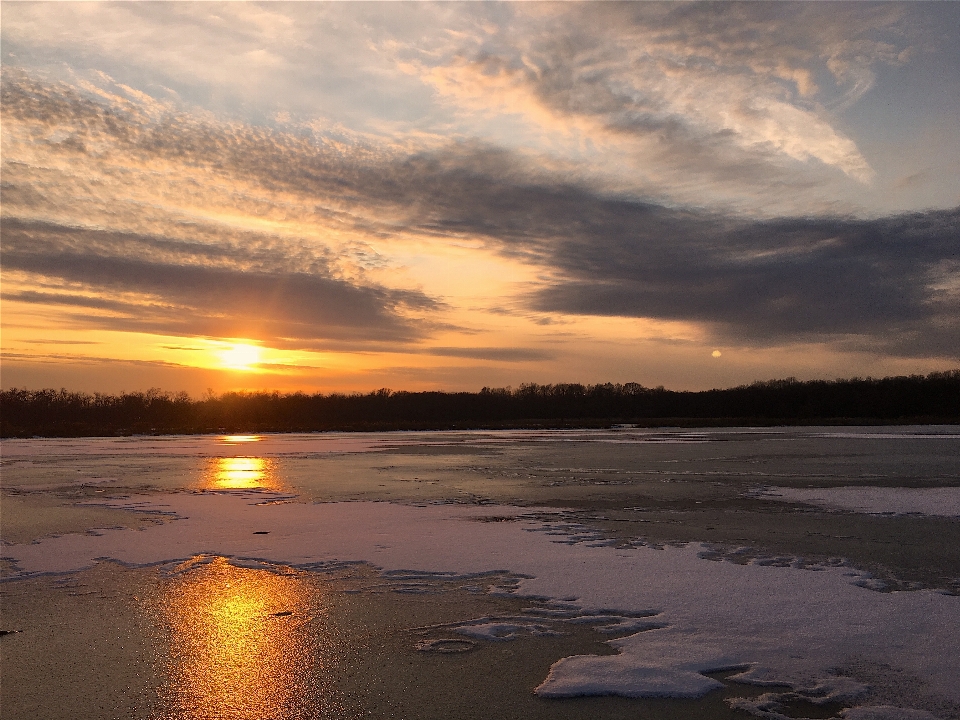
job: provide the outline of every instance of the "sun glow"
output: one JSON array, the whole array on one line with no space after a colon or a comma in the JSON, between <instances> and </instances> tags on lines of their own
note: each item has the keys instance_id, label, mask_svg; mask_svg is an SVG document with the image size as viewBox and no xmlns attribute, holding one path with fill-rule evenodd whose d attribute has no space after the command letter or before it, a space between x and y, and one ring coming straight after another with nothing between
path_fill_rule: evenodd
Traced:
<instances>
[{"instance_id":1,"label":"sun glow","mask_svg":"<svg viewBox=\"0 0 960 720\"><path fill-rule=\"evenodd\" d=\"M205 484L210 489L231 490L254 489L276 489L277 483L274 477L272 464L269 460L259 457L222 457L215 459L212 471L209 475Z\"/></svg>"},{"instance_id":2,"label":"sun glow","mask_svg":"<svg viewBox=\"0 0 960 720\"><path fill-rule=\"evenodd\" d=\"M253 435L245 434L243 435L225 435L220 438L220 442L224 444L234 444L254 442L259 442L262 438L258 435Z\"/></svg>"},{"instance_id":3,"label":"sun glow","mask_svg":"<svg viewBox=\"0 0 960 720\"><path fill-rule=\"evenodd\" d=\"M255 345L240 343L235 343L230 345L224 350L219 353L221 364L226 369L241 371L250 371L260 362L261 354L261 348Z\"/></svg>"},{"instance_id":4,"label":"sun glow","mask_svg":"<svg viewBox=\"0 0 960 720\"><path fill-rule=\"evenodd\" d=\"M300 626L313 610L305 586L294 576L231 566L224 558L197 557L185 564L188 569L170 582L163 598L163 613L167 622L170 640L168 672L172 681L161 687L163 699L177 717L232 718L239 720L272 717L288 717L297 700L313 690L306 684L310 676L305 670L315 663Z\"/></svg>"}]
</instances>

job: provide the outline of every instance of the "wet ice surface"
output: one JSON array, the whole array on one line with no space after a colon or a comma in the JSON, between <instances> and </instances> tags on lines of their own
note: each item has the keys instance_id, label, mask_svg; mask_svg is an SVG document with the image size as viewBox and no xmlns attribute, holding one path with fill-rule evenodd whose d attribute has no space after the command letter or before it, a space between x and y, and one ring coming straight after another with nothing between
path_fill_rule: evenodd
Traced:
<instances>
[{"instance_id":1,"label":"wet ice surface","mask_svg":"<svg viewBox=\"0 0 960 720\"><path fill-rule=\"evenodd\" d=\"M873 514L916 514L932 516L960 517L960 487L924 488L861 486L857 487L807 488L782 488L767 490L757 493L758 497L774 500L805 503L827 508L833 508Z\"/></svg>"},{"instance_id":2,"label":"wet ice surface","mask_svg":"<svg viewBox=\"0 0 960 720\"><path fill-rule=\"evenodd\" d=\"M67 536L5 548L22 573L65 572L89 566L99 557L141 565L206 554L302 567L330 561L366 561L388 572L411 570L469 575L504 569L523 576L516 593L565 600L582 622L603 613L607 625L642 619L646 628L611 642L620 652L610 656L576 656L558 661L535 692L551 698L600 693L637 697L697 697L720 685L704 673L742 667L735 681L789 686L796 696L813 701L853 704L867 688L855 679L831 671L853 657L876 663L895 662L927 683L930 691L953 703L960 702L955 669L960 666L960 597L928 591L877 594L854 584L857 575L839 567L818 572L769 566L710 562L699 557L699 546L627 549L555 542L531 520L512 522L474 522L490 513L491 507L445 505L416 507L376 502L305 504L274 501L266 493L184 493L127 500L141 511L169 513L180 519L139 531L106 530L97 535ZM480 638L550 630L540 619L495 620L463 625L455 630L465 637ZM497 517L524 514L522 508L496 507Z\"/></svg>"},{"instance_id":3,"label":"wet ice surface","mask_svg":"<svg viewBox=\"0 0 960 720\"><path fill-rule=\"evenodd\" d=\"M855 541L866 547L920 547L927 536L949 543L905 564L948 563L960 475L960 435L952 428L817 428L342 434L3 441L3 487L28 514L55 501L82 516L62 525L75 534L90 509L165 522L55 537L35 536L40 542L3 546L17 573L71 572L107 557L138 566L206 555L229 557L234 564L280 563L308 569L320 563L364 561L382 569L394 593L430 593L430 573L460 576L478 592L524 594L544 599L522 616L468 618L423 641L423 652L462 653L477 643L505 643L588 625L609 638L618 655L577 655L557 661L535 692L546 698L609 693L629 697L697 697L727 682L770 686L770 692L733 703L739 709L763 717L784 717L784 706L799 700L851 718L926 718L921 709L877 701L866 686L895 685L891 669L867 684L857 667L899 667L944 702L939 717L956 717L960 598L931 591L873 593L874 580L851 566L741 553L737 562L710 562L720 541L740 545L739 533L772 539L795 522L787 553L804 537L822 536L830 553L843 557ZM846 511L879 514L875 534L853 540ZM491 587L476 579L495 570L521 577L515 585ZM714 674L722 669L736 671L721 682ZM825 531L827 521L840 522L842 530ZM835 514L810 514L811 505ZM628 529L611 535L611 522Z\"/></svg>"}]
</instances>

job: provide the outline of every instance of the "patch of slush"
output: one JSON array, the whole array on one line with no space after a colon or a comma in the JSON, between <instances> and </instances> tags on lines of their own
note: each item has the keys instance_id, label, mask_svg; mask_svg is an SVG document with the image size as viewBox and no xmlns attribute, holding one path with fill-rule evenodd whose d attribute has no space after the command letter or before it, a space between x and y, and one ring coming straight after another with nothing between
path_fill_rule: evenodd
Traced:
<instances>
[{"instance_id":1,"label":"patch of slush","mask_svg":"<svg viewBox=\"0 0 960 720\"><path fill-rule=\"evenodd\" d=\"M960 487L920 488L859 486L843 486L827 488L791 488L785 487L765 488L754 496L764 499L803 503L831 509L839 509L872 514L919 514L933 516L960 517Z\"/></svg>"},{"instance_id":2,"label":"patch of slush","mask_svg":"<svg viewBox=\"0 0 960 720\"><path fill-rule=\"evenodd\" d=\"M231 557L241 562L263 561L307 568L330 562L368 562L390 573L409 570L477 577L498 569L520 576L515 592L529 597L563 599L556 612L573 617L622 614L642 622L637 633L610 641L618 655L569 657L556 662L536 692L545 696L562 697L589 694L696 697L720 685L706 673L743 667L735 681L792 688L801 697L837 697L849 705L864 687L831 671L853 656L874 663L894 663L925 681L929 692L951 703L960 702L956 671L960 664L960 598L929 591L877 593L856 586L857 574L836 567L813 573L795 568L710 562L699 558L700 544L660 549L599 547L554 543L532 519L484 524L474 520L491 512L489 506L442 505L418 507L375 502L308 504L263 502L263 493L184 493L136 498L112 506L172 514L180 519L139 530L104 530L100 535L72 535L3 548L21 573L66 572L88 567L102 557L140 566L207 554ZM497 507L498 516L524 515L530 508Z\"/></svg>"},{"instance_id":3,"label":"patch of slush","mask_svg":"<svg viewBox=\"0 0 960 720\"><path fill-rule=\"evenodd\" d=\"M548 626L540 623L530 622L513 622L492 621L472 624L465 624L455 628L456 633L477 639L492 641L504 641L517 639L523 634L542 636L555 635L559 634Z\"/></svg>"}]
</instances>

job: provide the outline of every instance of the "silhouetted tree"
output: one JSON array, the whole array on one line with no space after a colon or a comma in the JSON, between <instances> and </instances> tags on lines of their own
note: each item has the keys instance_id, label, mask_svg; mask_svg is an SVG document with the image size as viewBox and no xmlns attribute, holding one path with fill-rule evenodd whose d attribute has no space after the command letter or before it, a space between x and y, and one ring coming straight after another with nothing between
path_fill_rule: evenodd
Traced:
<instances>
[{"instance_id":1,"label":"silhouetted tree","mask_svg":"<svg viewBox=\"0 0 960 720\"><path fill-rule=\"evenodd\" d=\"M4 437L117 435L152 433L177 433L421 429L553 426L600 426L618 423L667 424L774 424L840 422L960 423L960 369L926 375L803 382L789 378L700 392L674 392L660 387L649 389L636 383L584 385L575 383L548 385L525 383L516 388L484 388L478 392L396 392L383 388L366 394L228 393L218 396L209 390L202 399L193 400L185 393L169 393L158 389L114 395L81 393L50 389L32 390L14 388L0 392L0 434Z\"/></svg>"}]
</instances>

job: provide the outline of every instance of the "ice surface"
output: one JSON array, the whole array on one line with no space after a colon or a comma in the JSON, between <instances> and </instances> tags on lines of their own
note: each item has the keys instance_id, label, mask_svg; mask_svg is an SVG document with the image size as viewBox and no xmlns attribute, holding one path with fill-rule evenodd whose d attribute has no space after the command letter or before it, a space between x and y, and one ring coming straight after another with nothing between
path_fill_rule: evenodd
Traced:
<instances>
[{"instance_id":1,"label":"ice surface","mask_svg":"<svg viewBox=\"0 0 960 720\"><path fill-rule=\"evenodd\" d=\"M527 622L514 623L506 622L487 622L457 626L454 632L471 637L491 641L499 641L514 640L524 634L539 635L553 635L557 633L541 623Z\"/></svg>"},{"instance_id":2,"label":"ice surface","mask_svg":"<svg viewBox=\"0 0 960 720\"><path fill-rule=\"evenodd\" d=\"M934 516L960 517L960 487L920 488L857 486L842 486L829 488L766 488L756 496L766 499L805 503L827 508L840 509L873 514L909 514L913 513Z\"/></svg>"},{"instance_id":3,"label":"ice surface","mask_svg":"<svg viewBox=\"0 0 960 720\"><path fill-rule=\"evenodd\" d=\"M266 433L254 436L180 435L86 438L4 439L2 443L3 458L24 460L56 456L113 455L120 456L194 456L203 457L232 456L242 447L254 447L259 455L269 456L362 452L407 446L496 445L515 445L519 443L571 443L656 444L705 443L734 438L768 437L799 438L827 438L865 440L918 439L959 439L960 435L954 426L902 426L895 429L873 427L817 428L633 428L550 430L501 430L353 433L345 432L291 433ZM253 446L243 439L257 440Z\"/></svg>"},{"instance_id":4,"label":"ice surface","mask_svg":"<svg viewBox=\"0 0 960 720\"><path fill-rule=\"evenodd\" d=\"M571 657L556 662L537 692L551 696L606 693L634 696L698 696L718 685L703 672L743 666L741 681L785 685L816 696L859 686L830 672L851 658L896 665L925 680L930 692L956 703L960 698L955 668L960 667L960 598L929 591L878 593L859 588L849 569L827 568L817 573L794 568L711 562L698 557L701 545L665 549L597 547L554 543L528 515L530 508L496 507L496 515L520 518L515 522L475 522L492 511L490 506L443 505L419 507L376 502L330 503L269 503L264 493L205 493L137 496L112 505L173 514L179 519L140 530L105 530L97 535L71 535L3 548L23 573L73 571L106 557L130 564L160 563L205 554L307 567L325 563L365 561L413 582L424 573L446 573L445 578L504 570L524 576L517 589L520 594L568 601L555 607L573 617L620 614L663 626L611 641L620 655Z\"/></svg>"},{"instance_id":5,"label":"ice surface","mask_svg":"<svg viewBox=\"0 0 960 720\"><path fill-rule=\"evenodd\" d=\"M162 456L232 457L246 447L255 447L258 454L264 456L335 453L368 451L393 439L393 444L408 444L416 438L395 434L314 433L310 434L266 434L248 437L256 439L256 446L235 440L238 436L204 435L189 436L183 435L82 438L5 439L2 445L4 458L95 455L144 457Z\"/></svg>"},{"instance_id":6,"label":"ice surface","mask_svg":"<svg viewBox=\"0 0 960 720\"><path fill-rule=\"evenodd\" d=\"M862 707L849 708L841 712L841 717L845 720L938 720L935 716L928 712L920 710L907 709L891 706L866 706Z\"/></svg>"}]
</instances>

